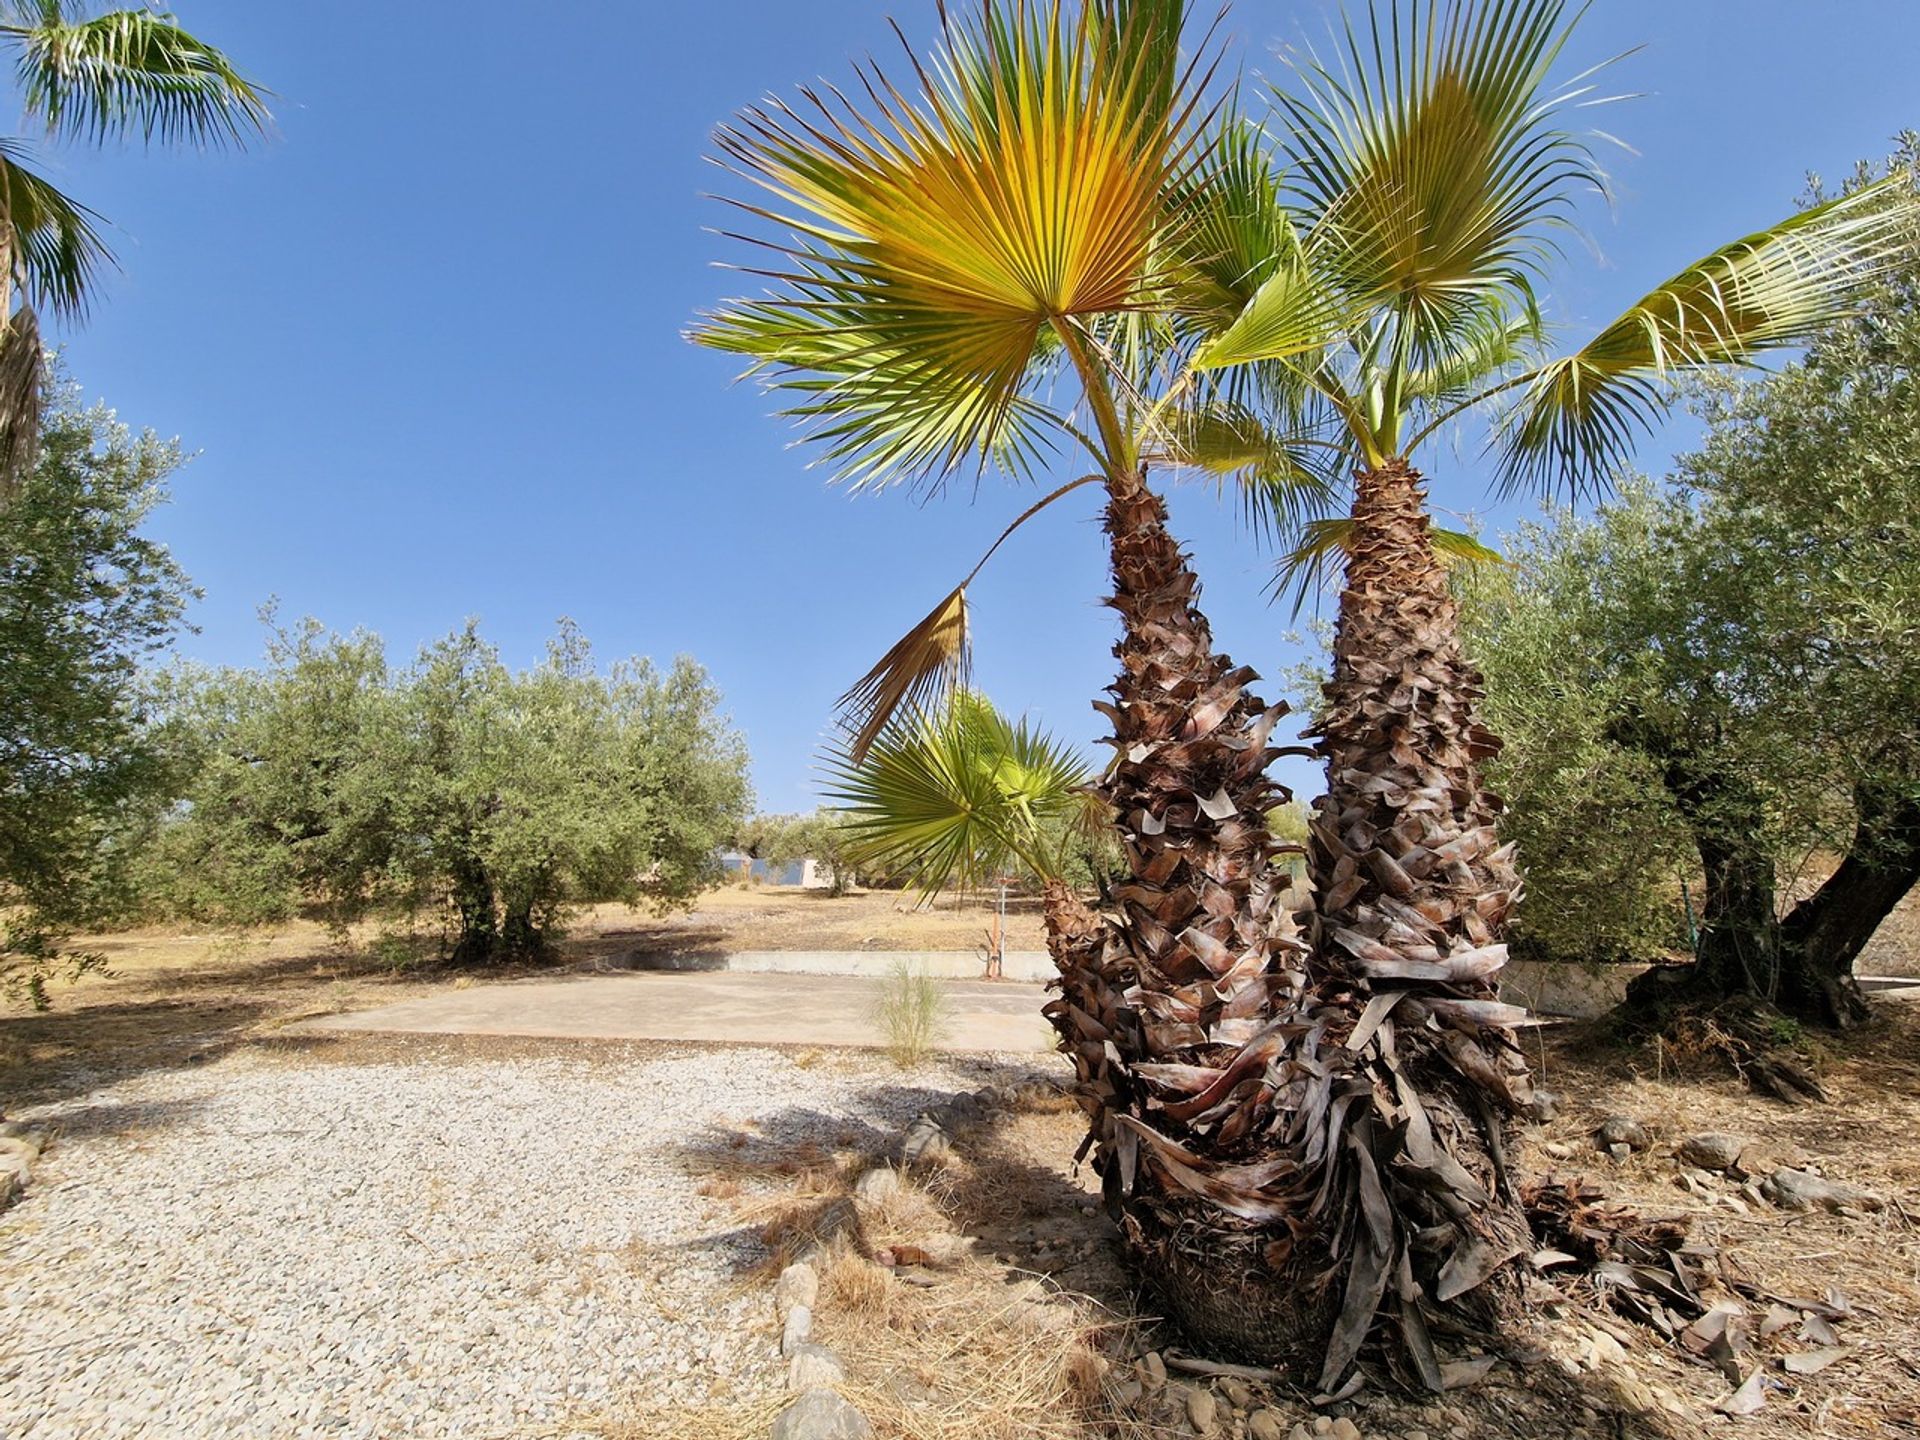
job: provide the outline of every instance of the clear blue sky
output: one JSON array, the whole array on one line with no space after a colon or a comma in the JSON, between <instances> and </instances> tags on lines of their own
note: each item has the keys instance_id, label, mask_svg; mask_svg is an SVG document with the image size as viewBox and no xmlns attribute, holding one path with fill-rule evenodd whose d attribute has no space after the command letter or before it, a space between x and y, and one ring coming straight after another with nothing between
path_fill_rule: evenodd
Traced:
<instances>
[{"instance_id":1,"label":"clear blue sky","mask_svg":"<svg viewBox=\"0 0 1920 1440\"><path fill-rule=\"evenodd\" d=\"M255 607L277 594L285 613L380 631L398 658L474 614L513 664L536 660L557 616L575 617L603 655L691 653L710 668L751 745L763 809L812 805L810 758L839 692L955 581L1027 497L995 482L922 509L904 494L854 500L826 487L751 386L729 386L732 364L680 340L690 314L725 291L705 156L711 127L743 104L816 77L845 78L852 55L893 55L886 14L925 35L933 0L712 0L703 4L443 5L176 0L182 20L279 93L280 138L246 156L60 152L55 173L115 223L122 265L89 327L65 337L72 374L131 422L178 434L199 453L155 526L207 593L185 653L212 662L250 662L261 650ZM1911 0L1600 0L1574 43L1580 65L1644 44L1608 78L1643 97L1594 116L1638 153L1613 152L1618 209L1591 217L1596 258L1579 253L1551 305L1576 338L1686 261L1787 211L1811 168L1836 176L1920 118L1913 78L1920 10ZM1090 491L1015 537L976 589L979 681L998 701L1085 743L1102 732L1088 702L1111 677L1101 548ZM1176 495L1175 526L1194 546L1217 636L1234 656L1271 675L1291 660L1284 616L1261 597L1269 565L1214 495ZM1272 43L1326 35L1327 4L1241 1L1229 22L1247 68L1272 73ZM1474 454L1429 454L1437 505L1484 511L1485 492ZM1292 762L1285 778L1314 794L1312 767Z\"/></svg>"}]
</instances>

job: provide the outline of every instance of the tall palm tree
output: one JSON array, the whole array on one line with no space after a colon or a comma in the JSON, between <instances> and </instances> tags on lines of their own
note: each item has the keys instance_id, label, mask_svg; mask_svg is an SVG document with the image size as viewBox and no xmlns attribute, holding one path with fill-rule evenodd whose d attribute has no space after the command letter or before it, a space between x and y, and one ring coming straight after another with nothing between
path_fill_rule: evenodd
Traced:
<instances>
[{"instance_id":1,"label":"tall palm tree","mask_svg":"<svg viewBox=\"0 0 1920 1440\"><path fill-rule=\"evenodd\" d=\"M1519 888L1512 854L1495 839L1498 802L1481 784L1480 766L1500 745L1480 719L1481 679L1465 659L1416 460L1424 445L1468 413L1490 417L1491 449L1505 487L1583 492L1601 487L1672 399L1675 377L1802 342L1846 311L1897 250L1901 221L1879 188L1817 206L1723 247L1656 287L1576 351L1550 354L1536 301L1579 192L1605 183L1585 142L1561 127L1568 108L1592 99L1587 76L1557 86L1551 76L1583 6L1564 0L1374 0L1360 24L1348 19L1337 62L1300 57L1275 95L1283 192L1271 175L1241 188L1239 205L1265 213L1282 259L1232 325L1202 347L1194 366L1204 376L1258 367L1275 421L1333 440L1354 480L1348 516L1316 525L1297 566L1335 555L1345 564L1333 661L1318 725L1329 778L1308 846L1316 899L1305 1019L1337 1039L1350 1100L1325 1148L1343 1159L1322 1180L1364 1202L1330 1233L1344 1294L1321 1380L1336 1382L1379 1310L1398 1316L1406 1355L1433 1380L1424 1311L1476 1289L1526 1246L1526 1228L1501 1160L1502 1119L1525 1106L1528 1082L1512 1028L1523 1016L1496 998L1505 918Z\"/></svg>"},{"instance_id":2,"label":"tall palm tree","mask_svg":"<svg viewBox=\"0 0 1920 1440\"><path fill-rule=\"evenodd\" d=\"M1107 705L1115 756L1096 788L1120 832L1131 874L1101 917L1061 891L1050 906L1062 994L1047 1010L1077 1071L1105 1188L1137 1260L1200 1334L1231 1333L1242 1350L1266 1350L1269 1327L1301 1309L1261 1257L1283 1212L1259 1193L1291 1119L1280 1110L1289 1080L1263 1078L1289 1031L1286 1011L1305 980L1265 815L1286 797L1267 775L1279 713L1248 693L1253 674L1218 654L1197 603L1199 584L1147 479L1150 465L1237 477L1270 516L1312 503L1325 478L1256 421L1258 368L1219 383L1193 370L1195 352L1233 324L1277 264L1268 210L1242 213L1238 189L1265 173L1258 133L1220 106L1204 62L1178 60L1184 8L1177 0L984 0L971 20L944 17L938 49L904 90L869 66L852 100L832 89L749 111L719 138L729 165L772 199L739 203L762 227L768 289L703 319L693 338L749 357L811 428L841 480L859 487L941 482L982 467L1037 475L1062 447L1090 455L1094 473L1059 487L1020 519L1088 484L1103 492L1121 665ZM921 705L964 671L967 582L961 583L852 690L852 759L862 760L898 707ZM1294 1089L1325 1090L1326 1072Z\"/></svg>"},{"instance_id":3,"label":"tall palm tree","mask_svg":"<svg viewBox=\"0 0 1920 1440\"><path fill-rule=\"evenodd\" d=\"M223 54L187 33L166 13L142 9L117 10L88 18L69 0L0 0L0 38L17 52L16 74L25 112L52 141L83 140L96 145L135 135L147 144L238 145L264 132L270 122L265 92L241 77ZM31 166L31 149L24 140L0 138L0 493L34 461L45 380L41 311L69 323L83 317L111 254L100 233L101 217L57 188Z\"/></svg>"}]
</instances>

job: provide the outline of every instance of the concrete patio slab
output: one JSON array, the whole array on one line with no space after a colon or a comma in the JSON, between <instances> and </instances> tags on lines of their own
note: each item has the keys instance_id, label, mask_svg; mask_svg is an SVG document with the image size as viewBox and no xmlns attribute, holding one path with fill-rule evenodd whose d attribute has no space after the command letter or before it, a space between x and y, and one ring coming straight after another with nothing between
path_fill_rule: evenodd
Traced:
<instances>
[{"instance_id":1,"label":"concrete patio slab","mask_svg":"<svg viewBox=\"0 0 1920 1440\"><path fill-rule=\"evenodd\" d=\"M822 975L634 972L528 980L456 990L386 1006L300 1022L289 1030L308 1033L381 1032L879 1047L886 1041L869 1013L877 987L876 979ZM1039 985L1018 982L946 981L951 1016L938 1049L949 1052L1042 1052L1052 1049L1052 1032L1039 1012L1047 994Z\"/></svg>"}]
</instances>

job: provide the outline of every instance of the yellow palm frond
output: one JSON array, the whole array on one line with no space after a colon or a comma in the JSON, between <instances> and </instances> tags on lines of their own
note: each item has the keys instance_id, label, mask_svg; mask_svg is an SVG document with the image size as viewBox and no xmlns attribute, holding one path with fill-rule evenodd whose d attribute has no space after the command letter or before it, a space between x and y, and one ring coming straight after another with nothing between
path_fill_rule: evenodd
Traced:
<instances>
[{"instance_id":1,"label":"yellow palm frond","mask_svg":"<svg viewBox=\"0 0 1920 1440\"><path fill-rule=\"evenodd\" d=\"M1070 15L1058 0L987 1L974 23L948 21L938 53L903 90L872 66L861 71L864 108L837 91L811 92L795 107L775 102L748 112L717 140L733 170L765 191L762 200L735 202L783 235L771 242L773 294L723 308L694 329L695 340L754 356L778 384L806 387L821 410L850 397L835 434L838 463L871 479L935 475L1001 453L1047 327L1068 318L1115 313L1139 306L1166 187L1185 154L1198 84L1169 81L1181 10L1175 4L1086 4ZM908 391L926 396L925 404L899 403Z\"/></svg>"}]
</instances>

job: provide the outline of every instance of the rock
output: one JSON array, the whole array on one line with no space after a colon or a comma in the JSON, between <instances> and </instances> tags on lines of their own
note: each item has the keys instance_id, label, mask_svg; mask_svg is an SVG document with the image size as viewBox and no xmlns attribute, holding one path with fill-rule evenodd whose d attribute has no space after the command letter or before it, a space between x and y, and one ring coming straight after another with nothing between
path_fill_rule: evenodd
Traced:
<instances>
[{"instance_id":1,"label":"rock","mask_svg":"<svg viewBox=\"0 0 1920 1440\"><path fill-rule=\"evenodd\" d=\"M1537 1124L1550 1124L1559 1115L1560 1105L1558 1096L1544 1089L1535 1089L1530 1104L1532 1118Z\"/></svg>"},{"instance_id":2,"label":"rock","mask_svg":"<svg viewBox=\"0 0 1920 1440\"><path fill-rule=\"evenodd\" d=\"M1129 1379L1119 1383L1113 1390L1114 1397L1121 1406L1129 1409L1138 1405L1144 1393L1144 1388L1138 1379Z\"/></svg>"},{"instance_id":3,"label":"rock","mask_svg":"<svg viewBox=\"0 0 1920 1440\"><path fill-rule=\"evenodd\" d=\"M781 1354L790 1358L802 1343L809 1339L811 1332L811 1308L805 1305L794 1305L787 1313L781 1343Z\"/></svg>"},{"instance_id":4,"label":"rock","mask_svg":"<svg viewBox=\"0 0 1920 1440\"><path fill-rule=\"evenodd\" d=\"M832 1390L816 1389L803 1394L783 1411L775 1421L771 1433L771 1440L865 1440L873 1434L870 1424L853 1406Z\"/></svg>"},{"instance_id":5,"label":"rock","mask_svg":"<svg viewBox=\"0 0 1920 1440\"><path fill-rule=\"evenodd\" d=\"M902 1143L901 1154L903 1163L910 1166L937 1161L951 1151L951 1141L944 1129L929 1115L923 1114L908 1127Z\"/></svg>"},{"instance_id":6,"label":"rock","mask_svg":"<svg viewBox=\"0 0 1920 1440\"><path fill-rule=\"evenodd\" d=\"M1723 1172L1734 1168L1750 1142L1743 1137L1720 1132L1707 1132L1684 1139L1676 1150L1677 1157L1687 1165L1715 1172Z\"/></svg>"},{"instance_id":7,"label":"rock","mask_svg":"<svg viewBox=\"0 0 1920 1440\"><path fill-rule=\"evenodd\" d=\"M1644 1150L1650 1147L1652 1140L1645 1127L1631 1117L1619 1113L1605 1118L1595 1132L1599 1145L1610 1151L1615 1145L1623 1145L1632 1151Z\"/></svg>"},{"instance_id":8,"label":"rock","mask_svg":"<svg viewBox=\"0 0 1920 1440\"><path fill-rule=\"evenodd\" d=\"M1159 1391L1166 1383L1167 1373L1163 1357L1157 1352L1150 1352L1140 1359L1138 1368L1141 1381L1147 1391Z\"/></svg>"},{"instance_id":9,"label":"rock","mask_svg":"<svg viewBox=\"0 0 1920 1440\"><path fill-rule=\"evenodd\" d=\"M1248 1429L1250 1440L1282 1440L1286 1433L1283 1420L1279 1413L1270 1409L1261 1409L1253 1412L1249 1418Z\"/></svg>"},{"instance_id":10,"label":"rock","mask_svg":"<svg viewBox=\"0 0 1920 1440\"><path fill-rule=\"evenodd\" d=\"M1628 1160L1634 1152L1629 1144L1622 1142L1614 1142L1606 1146L1607 1151L1611 1158L1618 1162L1622 1162Z\"/></svg>"},{"instance_id":11,"label":"rock","mask_svg":"<svg viewBox=\"0 0 1920 1440\"><path fill-rule=\"evenodd\" d=\"M1740 1178L1757 1181L1782 1169L1805 1170L1813 1163L1812 1158L1804 1149L1791 1143L1775 1139L1761 1139L1748 1143L1742 1150L1734 1168Z\"/></svg>"},{"instance_id":12,"label":"rock","mask_svg":"<svg viewBox=\"0 0 1920 1440\"><path fill-rule=\"evenodd\" d=\"M811 1265L802 1262L787 1266L781 1273L774 1287L774 1302L777 1314L784 1318L794 1306L812 1308L818 1299L819 1283L817 1273Z\"/></svg>"},{"instance_id":13,"label":"rock","mask_svg":"<svg viewBox=\"0 0 1920 1440\"><path fill-rule=\"evenodd\" d=\"M1572 1157L1574 1153L1573 1147L1561 1142L1546 1142L1542 1147L1545 1153L1552 1158L1565 1160Z\"/></svg>"},{"instance_id":14,"label":"rock","mask_svg":"<svg viewBox=\"0 0 1920 1440\"><path fill-rule=\"evenodd\" d=\"M1334 1420L1329 1433L1336 1440L1361 1440L1361 1433L1356 1424L1349 1418L1342 1417Z\"/></svg>"},{"instance_id":15,"label":"rock","mask_svg":"<svg viewBox=\"0 0 1920 1440\"><path fill-rule=\"evenodd\" d=\"M1305 1422L1301 1422L1294 1425L1288 1434L1287 1440L1312 1440L1313 1433Z\"/></svg>"},{"instance_id":16,"label":"rock","mask_svg":"<svg viewBox=\"0 0 1920 1440\"><path fill-rule=\"evenodd\" d=\"M1209 1389L1181 1387L1186 1389L1183 1398L1184 1406L1188 1420L1196 1434L1207 1435L1212 1431L1218 1418L1219 1408L1217 1399Z\"/></svg>"},{"instance_id":17,"label":"rock","mask_svg":"<svg viewBox=\"0 0 1920 1440\"><path fill-rule=\"evenodd\" d=\"M1319 1436L1331 1435L1333 1427L1333 1420L1329 1417L1321 1416L1315 1418L1311 1423L1312 1434Z\"/></svg>"},{"instance_id":18,"label":"rock","mask_svg":"<svg viewBox=\"0 0 1920 1440\"><path fill-rule=\"evenodd\" d=\"M1251 1408L1253 1400L1252 1390L1242 1381L1231 1377L1221 1381L1220 1390L1230 1405L1236 1408L1244 1410Z\"/></svg>"},{"instance_id":19,"label":"rock","mask_svg":"<svg viewBox=\"0 0 1920 1440\"><path fill-rule=\"evenodd\" d=\"M844 1368L834 1353L824 1346L810 1342L800 1344L794 1348L789 1361L787 1387L791 1392L800 1393L820 1387L830 1387L843 1383L846 1379Z\"/></svg>"},{"instance_id":20,"label":"rock","mask_svg":"<svg viewBox=\"0 0 1920 1440\"><path fill-rule=\"evenodd\" d=\"M1762 1195L1780 1208L1799 1211L1822 1208L1832 1211L1847 1209L1878 1211L1884 1208L1885 1202L1882 1197L1855 1186L1830 1181L1802 1170L1782 1169L1772 1174L1761 1186Z\"/></svg>"},{"instance_id":21,"label":"rock","mask_svg":"<svg viewBox=\"0 0 1920 1440\"><path fill-rule=\"evenodd\" d=\"M856 1180L853 1192L856 1202L862 1205L877 1206L897 1194L900 1188L900 1180L898 1174L890 1168L869 1169Z\"/></svg>"}]
</instances>

